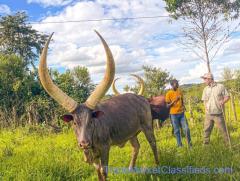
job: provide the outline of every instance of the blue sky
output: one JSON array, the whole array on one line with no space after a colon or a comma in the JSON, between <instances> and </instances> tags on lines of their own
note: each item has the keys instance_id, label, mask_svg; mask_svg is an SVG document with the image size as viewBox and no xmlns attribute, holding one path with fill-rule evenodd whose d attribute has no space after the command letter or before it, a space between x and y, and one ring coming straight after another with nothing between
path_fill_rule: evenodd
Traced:
<instances>
[{"instance_id":1,"label":"blue sky","mask_svg":"<svg viewBox=\"0 0 240 181\"><path fill-rule=\"evenodd\" d=\"M0 4L4 5L3 4L7 5L10 9L12 13L16 12L20 10L26 11L27 12L29 16L29 20L31 21L35 21L39 19L40 17L45 15L47 11L52 11L56 12L55 11L60 8L51 7L45 8L36 3L27 3L27 1L23 0L8 0L3 1L1 0L0 3ZM6 13L0 13L3 15Z\"/></svg>"},{"instance_id":2,"label":"blue sky","mask_svg":"<svg viewBox=\"0 0 240 181\"><path fill-rule=\"evenodd\" d=\"M50 48L51 50L48 57L49 66L54 67L59 69L70 68L80 65L88 67L92 78L95 83L98 83L103 75L105 67L105 58L104 51L98 38L93 31L95 29L99 31L109 44L114 56L116 64L116 77L122 77L117 84L120 88L127 84L133 85L135 83L133 78L129 76L129 73L134 73L142 76L142 66L146 65L158 67L168 71L175 77L180 80L181 84L201 82L200 76L207 71L205 64L197 57L193 53L184 51L179 42L182 36L182 22L178 21L173 21L169 23L170 18L162 18L129 20L121 21L84 22L80 23L48 24L33 24L33 28L41 32L48 34L55 32ZM168 16L168 13L164 10L165 5L162 0L150 0L146 1L136 0L97 0L93 1L55 0L10 0L4 1L0 0L0 15L13 14L18 11L26 11L29 17L29 22L34 22L38 21L43 22L73 21L91 19L117 18L128 17L157 16ZM224 67L236 68L240 68L240 63L239 59L240 55L240 34L238 30L232 36L230 40L219 52L212 65L213 72L217 79L221 80L221 73Z\"/></svg>"}]
</instances>

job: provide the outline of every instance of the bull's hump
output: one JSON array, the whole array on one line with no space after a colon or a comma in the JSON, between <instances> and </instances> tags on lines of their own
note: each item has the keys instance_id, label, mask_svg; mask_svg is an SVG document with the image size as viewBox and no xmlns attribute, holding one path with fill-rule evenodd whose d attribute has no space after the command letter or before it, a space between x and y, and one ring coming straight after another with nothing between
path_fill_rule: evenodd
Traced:
<instances>
[{"instance_id":1,"label":"bull's hump","mask_svg":"<svg viewBox=\"0 0 240 181\"><path fill-rule=\"evenodd\" d=\"M161 95L159 96L153 97L150 102L151 105L160 105L165 106L165 96Z\"/></svg>"},{"instance_id":2,"label":"bull's hump","mask_svg":"<svg viewBox=\"0 0 240 181\"><path fill-rule=\"evenodd\" d=\"M112 108L117 108L122 107L127 105L128 107L132 105L133 106L138 104L142 104L143 105L149 102L143 97L132 93L125 93L127 94L122 94L114 97L107 100L106 100L98 105L99 110L100 109L109 108L114 109Z\"/></svg>"}]
</instances>

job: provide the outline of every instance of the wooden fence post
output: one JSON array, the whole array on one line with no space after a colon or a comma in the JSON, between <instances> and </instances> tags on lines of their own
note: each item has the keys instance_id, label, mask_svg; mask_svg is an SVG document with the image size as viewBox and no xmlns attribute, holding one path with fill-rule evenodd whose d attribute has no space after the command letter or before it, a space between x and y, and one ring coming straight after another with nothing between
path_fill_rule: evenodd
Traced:
<instances>
[{"instance_id":1,"label":"wooden fence post","mask_svg":"<svg viewBox=\"0 0 240 181\"><path fill-rule=\"evenodd\" d=\"M237 119L236 108L234 100L234 95L231 91L230 94L231 106L234 118L234 121L237 122Z\"/></svg>"},{"instance_id":2,"label":"wooden fence post","mask_svg":"<svg viewBox=\"0 0 240 181\"><path fill-rule=\"evenodd\" d=\"M226 120L231 121L231 101L229 101L228 106L228 119Z\"/></svg>"},{"instance_id":3,"label":"wooden fence post","mask_svg":"<svg viewBox=\"0 0 240 181\"><path fill-rule=\"evenodd\" d=\"M193 122L194 121L193 118L193 114L191 104L191 97L189 97L188 102L189 111L190 117L190 121Z\"/></svg>"}]
</instances>

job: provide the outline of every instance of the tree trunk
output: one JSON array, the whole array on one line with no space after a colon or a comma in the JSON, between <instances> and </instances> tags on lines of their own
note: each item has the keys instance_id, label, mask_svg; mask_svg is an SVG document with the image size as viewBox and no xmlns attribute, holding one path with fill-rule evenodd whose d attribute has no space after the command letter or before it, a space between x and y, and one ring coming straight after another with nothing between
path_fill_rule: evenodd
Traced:
<instances>
[{"instance_id":1,"label":"tree trunk","mask_svg":"<svg viewBox=\"0 0 240 181\"><path fill-rule=\"evenodd\" d=\"M31 125L33 121L32 115L30 111L28 113L28 124Z\"/></svg>"},{"instance_id":2,"label":"tree trunk","mask_svg":"<svg viewBox=\"0 0 240 181\"><path fill-rule=\"evenodd\" d=\"M208 59L207 61L207 65L208 73L211 73L210 63ZM207 55L208 57L208 53L206 53Z\"/></svg>"},{"instance_id":3,"label":"tree trunk","mask_svg":"<svg viewBox=\"0 0 240 181\"><path fill-rule=\"evenodd\" d=\"M203 42L204 40L204 46L205 52L206 60L205 60L207 65L208 73L211 73L210 62L208 53L208 49L206 40L205 35L205 31L203 31L204 37Z\"/></svg>"},{"instance_id":4,"label":"tree trunk","mask_svg":"<svg viewBox=\"0 0 240 181\"><path fill-rule=\"evenodd\" d=\"M203 16L201 16L200 19L201 26L201 30L203 38L204 49L205 57L205 61L207 65L208 73L211 73L210 63L208 51L207 40L207 36L205 30L205 25L203 20ZM202 14L201 9L199 9L200 13L201 14Z\"/></svg>"},{"instance_id":5,"label":"tree trunk","mask_svg":"<svg viewBox=\"0 0 240 181\"><path fill-rule=\"evenodd\" d=\"M12 114L13 122L16 128L18 125L17 116L17 112L15 106L13 106L12 109Z\"/></svg>"},{"instance_id":6,"label":"tree trunk","mask_svg":"<svg viewBox=\"0 0 240 181\"><path fill-rule=\"evenodd\" d=\"M29 124L30 126L33 122L32 108L31 104L27 109L28 125Z\"/></svg>"}]
</instances>

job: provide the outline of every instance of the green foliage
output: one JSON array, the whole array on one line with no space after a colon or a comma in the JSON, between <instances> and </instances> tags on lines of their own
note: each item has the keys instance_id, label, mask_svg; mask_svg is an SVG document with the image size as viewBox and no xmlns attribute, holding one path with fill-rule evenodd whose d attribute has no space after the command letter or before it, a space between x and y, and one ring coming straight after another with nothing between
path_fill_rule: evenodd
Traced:
<instances>
[{"instance_id":1,"label":"green foliage","mask_svg":"<svg viewBox=\"0 0 240 181\"><path fill-rule=\"evenodd\" d=\"M131 86L128 85L124 86L123 90L126 92L129 92L131 88L129 87Z\"/></svg>"},{"instance_id":2,"label":"green foliage","mask_svg":"<svg viewBox=\"0 0 240 181\"><path fill-rule=\"evenodd\" d=\"M240 69L236 69L235 71L227 67L225 67L222 73L222 82L226 87L227 89L233 91L231 92L237 93L236 96L239 96L240 95L239 91L240 93Z\"/></svg>"},{"instance_id":3,"label":"green foliage","mask_svg":"<svg viewBox=\"0 0 240 181\"><path fill-rule=\"evenodd\" d=\"M79 67L76 67L72 70L66 70L66 72L61 74L59 72L55 71L53 73L53 79L60 89L62 89L65 93L73 98L78 102L81 103L85 102L88 97L93 89L94 89L94 85L91 82L90 75L87 68L78 66Z\"/></svg>"},{"instance_id":4,"label":"green foliage","mask_svg":"<svg viewBox=\"0 0 240 181\"><path fill-rule=\"evenodd\" d=\"M183 93L185 106L188 112L190 108L189 106L191 106L192 111L191 109L193 115L194 115L197 120L200 115L200 119L202 117L201 114L204 113L203 105L202 102L201 97L202 99L202 93L205 86L204 84L189 84L191 85L187 85L181 86L181 89Z\"/></svg>"},{"instance_id":5,"label":"green foliage","mask_svg":"<svg viewBox=\"0 0 240 181\"><path fill-rule=\"evenodd\" d=\"M147 66L143 66L144 73L145 91L144 95L147 97L155 96L158 95L163 94L164 91L166 87L166 84L174 77L170 76L169 72L166 71L161 69L161 68ZM138 86L131 90L137 93L139 90L139 84Z\"/></svg>"},{"instance_id":6,"label":"green foliage","mask_svg":"<svg viewBox=\"0 0 240 181\"><path fill-rule=\"evenodd\" d=\"M232 70L230 68L226 67L223 69L222 76L223 81L228 81L233 79L234 74Z\"/></svg>"},{"instance_id":7,"label":"green foliage","mask_svg":"<svg viewBox=\"0 0 240 181\"><path fill-rule=\"evenodd\" d=\"M205 8L210 9L212 10L208 12L211 13L212 17L217 16L220 14L224 14L226 19L229 18L237 18L239 15L240 0L233 1L231 0L197 0L199 1L193 0L164 0L166 3L166 9L170 14L171 12L172 17L176 19L180 17L199 18L199 10L203 12L205 10L201 8Z\"/></svg>"},{"instance_id":8,"label":"green foliage","mask_svg":"<svg viewBox=\"0 0 240 181\"><path fill-rule=\"evenodd\" d=\"M9 111L10 107L16 106L20 106L25 103L30 98L27 96L33 92L31 89L31 85L35 86L36 80L35 82L34 77L25 70L25 65L24 61L20 58L14 55L2 55L0 53L0 95L1 97L0 102L0 106L5 108ZM38 92L34 86L34 93Z\"/></svg>"},{"instance_id":9,"label":"green foliage","mask_svg":"<svg viewBox=\"0 0 240 181\"><path fill-rule=\"evenodd\" d=\"M28 17L25 12L18 12L16 13L17 14L0 17L0 52L7 54L15 54L23 58L24 61L27 66L30 62L33 65L40 52L42 47L44 44L46 40L47 36L39 33L30 26L27 22Z\"/></svg>"},{"instance_id":10,"label":"green foliage","mask_svg":"<svg viewBox=\"0 0 240 181\"><path fill-rule=\"evenodd\" d=\"M240 70L237 70L235 73L236 76L235 81L235 90L238 92L240 92Z\"/></svg>"},{"instance_id":11,"label":"green foliage","mask_svg":"<svg viewBox=\"0 0 240 181\"><path fill-rule=\"evenodd\" d=\"M223 83L226 87L226 88L230 90L230 89L234 89L235 85L234 87L235 80L234 79L234 74L233 70L229 69L231 68L225 67L223 70L222 75L222 79Z\"/></svg>"},{"instance_id":12,"label":"green foliage","mask_svg":"<svg viewBox=\"0 0 240 181\"><path fill-rule=\"evenodd\" d=\"M21 125L25 125L26 123L33 124L39 124L43 122L49 123L58 120L61 115L66 111L61 107L47 94L33 74L25 69L25 63L22 59L15 55L6 55L0 54L0 97L1 95L0 104L0 126ZM58 71L53 71L53 79L58 86L65 92L70 96L80 103L85 101L90 94L94 87L91 81L87 68L83 67L77 67L72 70L68 70L64 73L60 74Z\"/></svg>"}]
</instances>

